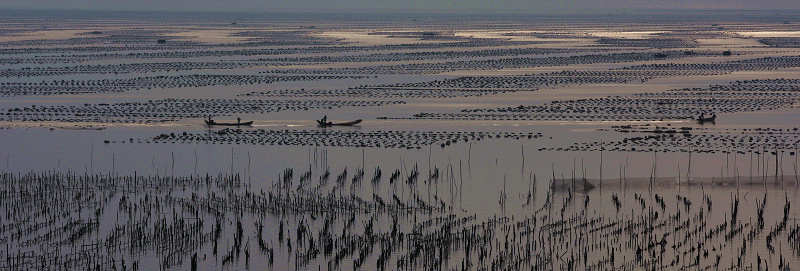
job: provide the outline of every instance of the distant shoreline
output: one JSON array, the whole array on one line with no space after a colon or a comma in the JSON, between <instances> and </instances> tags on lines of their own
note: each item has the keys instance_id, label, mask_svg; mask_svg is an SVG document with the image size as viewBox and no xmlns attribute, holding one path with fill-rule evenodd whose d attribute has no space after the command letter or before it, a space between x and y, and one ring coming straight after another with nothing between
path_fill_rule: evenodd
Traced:
<instances>
[{"instance_id":1,"label":"distant shoreline","mask_svg":"<svg viewBox=\"0 0 800 271\"><path fill-rule=\"evenodd\" d=\"M132 15L138 17L151 17L155 15L195 15L200 14L232 16L289 16L306 15L311 16L330 15L360 15L364 16L379 15L438 15L442 14L468 16L485 16L492 17L498 15L508 16L551 15L672 15L688 16L727 15L773 16L777 15L792 16L800 15L800 9L666 9L662 10L654 9L596 9L574 10L547 10L491 9L487 10L479 9L380 9L360 8L317 10L275 9L267 11L233 10L205 10L201 9L191 10L149 9L132 9L110 8L86 9L82 8L68 9L55 8L51 9L15 7L0 7L0 17L25 17L33 15L58 16L69 16L77 13L114 16L125 15Z\"/></svg>"}]
</instances>

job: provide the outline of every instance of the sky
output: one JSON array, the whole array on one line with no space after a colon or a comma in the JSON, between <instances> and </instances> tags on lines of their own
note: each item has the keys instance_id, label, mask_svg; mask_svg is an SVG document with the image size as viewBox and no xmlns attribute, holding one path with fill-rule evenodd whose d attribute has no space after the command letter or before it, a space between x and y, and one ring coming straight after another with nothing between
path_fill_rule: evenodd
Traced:
<instances>
[{"instance_id":1,"label":"sky","mask_svg":"<svg viewBox=\"0 0 800 271\"><path fill-rule=\"evenodd\" d=\"M559 11L660 10L666 9L671 10L707 10L800 9L800 0L289 0L0 0L0 9L56 9L101 10L205 11L308 12L386 11L414 11L437 12L455 11L472 12L536 12Z\"/></svg>"}]
</instances>

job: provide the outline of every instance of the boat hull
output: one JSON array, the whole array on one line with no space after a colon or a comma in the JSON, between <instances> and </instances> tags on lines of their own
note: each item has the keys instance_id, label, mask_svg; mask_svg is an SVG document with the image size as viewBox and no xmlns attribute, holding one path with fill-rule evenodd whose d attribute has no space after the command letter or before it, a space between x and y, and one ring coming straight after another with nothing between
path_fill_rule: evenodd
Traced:
<instances>
[{"instance_id":1,"label":"boat hull","mask_svg":"<svg viewBox=\"0 0 800 271\"><path fill-rule=\"evenodd\" d=\"M716 116L712 116L714 117L704 118L699 118L695 120L698 120L696 121L700 123L709 122L715 122Z\"/></svg>"},{"instance_id":2,"label":"boat hull","mask_svg":"<svg viewBox=\"0 0 800 271\"><path fill-rule=\"evenodd\" d=\"M252 125L254 121L243 122L239 123L217 123L219 122L205 120L206 125L211 126L250 126Z\"/></svg>"},{"instance_id":3,"label":"boat hull","mask_svg":"<svg viewBox=\"0 0 800 271\"><path fill-rule=\"evenodd\" d=\"M363 121L360 119L352 121L339 123L327 122L323 122L320 120L316 120L317 124L322 127L337 126L352 126L360 123Z\"/></svg>"}]
</instances>

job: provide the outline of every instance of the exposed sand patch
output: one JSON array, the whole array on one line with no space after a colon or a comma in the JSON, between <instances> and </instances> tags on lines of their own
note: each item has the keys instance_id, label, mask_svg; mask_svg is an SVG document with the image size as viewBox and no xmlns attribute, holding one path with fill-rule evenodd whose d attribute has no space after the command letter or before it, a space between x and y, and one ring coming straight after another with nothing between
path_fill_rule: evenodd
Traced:
<instances>
[{"instance_id":1,"label":"exposed sand patch","mask_svg":"<svg viewBox=\"0 0 800 271\"><path fill-rule=\"evenodd\" d=\"M12 42L32 40L58 40L67 39L86 36L90 34L84 35L78 35L82 33L87 33L96 30L89 30L83 29L81 30L47 30L35 31L27 33L23 35L9 36L0 36L0 42ZM92 35L90 36L97 37L102 37L107 35L101 34Z\"/></svg>"},{"instance_id":2,"label":"exposed sand patch","mask_svg":"<svg viewBox=\"0 0 800 271\"><path fill-rule=\"evenodd\" d=\"M605 38L611 38L634 39L648 39L653 37L658 34L667 33L666 31L588 31L587 34L591 36Z\"/></svg>"},{"instance_id":3,"label":"exposed sand patch","mask_svg":"<svg viewBox=\"0 0 800 271\"><path fill-rule=\"evenodd\" d=\"M343 39L347 42L356 43L364 45L386 45L405 44L428 43L433 43L454 42L451 40L426 40L415 38L404 38L390 37L390 35L378 34L370 34L372 31L363 31L359 32L353 31L329 31L331 32L326 32L316 35L323 37L339 39Z\"/></svg>"},{"instance_id":4,"label":"exposed sand patch","mask_svg":"<svg viewBox=\"0 0 800 271\"><path fill-rule=\"evenodd\" d=\"M232 34L243 31L241 30L189 30L191 31L169 33L162 36L181 37L178 40L192 41L211 44L234 43L242 43L253 37L239 36L232 36Z\"/></svg>"},{"instance_id":5,"label":"exposed sand patch","mask_svg":"<svg viewBox=\"0 0 800 271\"><path fill-rule=\"evenodd\" d=\"M697 39L696 41L704 48L727 47L765 47L767 46L753 39L733 38L718 38L716 39Z\"/></svg>"},{"instance_id":6,"label":"exposed sand patch","mask_svg":"<svg viewBox=\"0 0 800 271\"><path fill-rule=\"evenodd\" d=\"M545 41L548 39L544 39L531 36L511 36L505 35L515 33L517 34L526 32L508 31L466 31L464 32L458 32L454 33L455 36L460 37L470 38L493 39L503 39L513 41Z\"/></svg>"},{"instance_id":7,"label":"exposed sand patch","mask_svg":"<svg viewBox=\"0 0 800 271\"><path fill-rule=\"evenodd\" d=\"M749 32L734 32L742 36L759 38L774 37L800 37L800 31L753 31Z\"/></svg>"}]
</instances>

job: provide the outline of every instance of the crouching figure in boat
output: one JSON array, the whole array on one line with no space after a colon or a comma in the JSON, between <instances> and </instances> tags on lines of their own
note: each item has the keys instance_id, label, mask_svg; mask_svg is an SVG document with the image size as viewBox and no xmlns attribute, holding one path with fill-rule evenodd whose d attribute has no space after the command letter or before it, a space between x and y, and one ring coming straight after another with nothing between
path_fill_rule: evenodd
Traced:
<instances>
[{"instance_id":1,"label":"crouching figure in boat","mask_svg":"<svg viewBox=\"0 0 800 271\"><path fill-rule=\"evenodd\" d=\"M697 122L701 124L707 122L715 122L716 116L715 112L714 114L713 112L712 116L708 117L705 117L704 114L701 114L700 117L697 118Z\"/></svg>"},{"instance_id":2,"label":"crouching figure in boat","mask_svg":"<svg viewBox=\"0 0 800 271\"><path fill-rule=\"evenodd\" d=\"M361 119L345 122L335 123L327 120L327 116L325 116L321 119L316 121L319 127L339 126L352 126L361 123L362 121Z\"/></svg>"}]
</instances>

